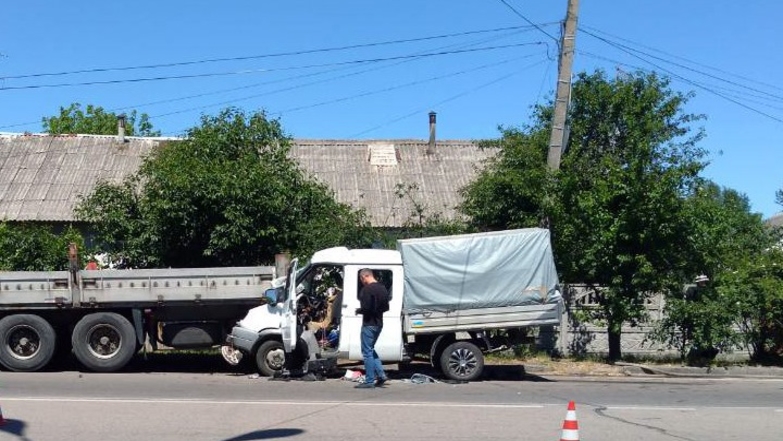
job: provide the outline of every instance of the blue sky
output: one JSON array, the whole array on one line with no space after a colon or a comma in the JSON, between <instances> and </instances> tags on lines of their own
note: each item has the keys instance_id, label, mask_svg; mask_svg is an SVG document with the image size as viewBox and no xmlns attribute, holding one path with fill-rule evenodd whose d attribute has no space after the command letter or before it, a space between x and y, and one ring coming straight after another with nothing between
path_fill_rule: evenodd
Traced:
<instances>
[{"instance_id":1,"label":"blue sky","mask_svg":"<svg viewBox=\"0 0 783 441\"><path fill-rule=\"evenodd\" d=\"M56 114L59 107L74 102L99 105L114 111L133 109L150 114L152 123L166 135L175 136L197 124L201 114L213 114L229 104L249 110L263 109L279 119L292 137L336 139L427 138L427 112L437 111L439 139L479 139L498 136L497 125L523 125L529 120L530 106L551 96L556 78L556 45L548 35L557 36L567 1L504 0L541 29L534 28L501 0L420 1L398 0L393 2L288 0L284 2L236 1L217 6L215 2L140 1L131 3L86 0L76 3L32 0L25 2L5 2L0 20L0 132L41 131L40 117ZM776 190L783 188L781 134L783 127L783 85L775 81L783 67L783 33L778 22L783 15L783 1L764 0L752 2L679 0L639 1L581 0L574 71L656 69L655 65L667 69L675 90L696 93L686 111L707 115L703 145L711 154L705 176L748 195L753 209L768 217L783 209L774 202ZM128 67L132 69L20 78L27 75ZM113 81L109 84L74 85L74 83Z\"/></svg>"}]
</instances>

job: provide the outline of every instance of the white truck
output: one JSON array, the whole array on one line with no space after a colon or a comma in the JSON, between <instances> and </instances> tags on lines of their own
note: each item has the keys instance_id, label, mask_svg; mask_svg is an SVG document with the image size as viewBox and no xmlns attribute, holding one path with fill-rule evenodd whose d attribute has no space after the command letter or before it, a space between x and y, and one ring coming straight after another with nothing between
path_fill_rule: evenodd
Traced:
<instances>
[{"instance_id":1,"label":"white truck","mask_svg":"<svg viewBox=\"0 0 783 441\"><path fill-rule=\"evenodd\" d=\"M263 293L270 287L275 274L275 267L241 267L172 269L79 270L72 257L71 271L29 272L0 272L0 365L12 371L36 371L45 367L52 359L57 345L70 346L78 361L89 370L107 372L121 370L147 340L155 351L159 343L171 348L198 348L222 345L231 327L251 309L262 303Z\"/></svg>"},{"instance_id":2,"label":"white truck","mask_svg":"<svg viewBox=\"0 0 783 441\"><path fill-rule=\"evenodd\" d=\"M502 331L533 326L559 325L563 307L548 229L522 229L508 231L401 240L395 250L332 248L316 252L308 264L300 268L296 259L291 263L287 280L280 279L267 293L268 303L253 309L232 330L227 339L228 352L237 351L238 355L226 359L235 363L242 357L251 357L261 375L274 375L285 368L307 373L309 364L320 365L332 360L361 360L360 333L362 317L354 312L359 306L358 293L361 288L357 273L364 268L370 268L381 283L385 284L391 294L390 309L384 315L384 327L375 348L383 362L401 363L423 355L449 379L469 381L481 377L484 365L484 354L503 349Z\"/></svg>"}]
</instances>

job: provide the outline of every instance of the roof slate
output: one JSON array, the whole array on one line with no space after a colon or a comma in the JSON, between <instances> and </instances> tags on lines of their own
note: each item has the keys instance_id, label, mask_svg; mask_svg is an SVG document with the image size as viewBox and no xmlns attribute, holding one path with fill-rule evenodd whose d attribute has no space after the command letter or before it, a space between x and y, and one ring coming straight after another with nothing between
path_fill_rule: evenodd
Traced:
<instances>
[{"instance_id":1,"label":"roof slate","mask_svg":"<svg viewBox=\"0 0 783 441\"><path fill-rule=\"evenodd\" d=\"M478 169L491 152L480 149L471 141L438 141L434 154L426 154L427 142L422 140L308 140L294 140L291 154L307 172L333 190L338 201L366 210L374 226L399 227L416 220L416 206L423 208L426 216L439 215L446 219L453 219L459 216L455 208L460 201L459 190L474 178ZM73 210L82 193L87 193L101 180L116 182L138 170L144 157L168 138L126 137L126 142L121 144L115 136L75 135L61 136L6 134L0 136L0 219L20 221L51 221L68 222L74 220ZM401 198L399 188L409 189Z\"/></svg>"}]
</instances>

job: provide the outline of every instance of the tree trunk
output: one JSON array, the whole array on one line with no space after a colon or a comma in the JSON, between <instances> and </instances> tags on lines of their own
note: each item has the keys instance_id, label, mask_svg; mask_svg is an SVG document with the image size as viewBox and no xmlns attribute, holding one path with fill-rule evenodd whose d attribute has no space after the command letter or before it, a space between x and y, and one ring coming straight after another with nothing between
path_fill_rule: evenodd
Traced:
<instances>
[{"instance_id":1,"label":"tree trunk","mask_svg":"<svg viewBox=\"0 0 783 441\"><path fill-rule=\"evenodd\" d=\"M621 350L621 325L617 326L613 326L613 322L610 322L607 329L608 333L608 339L609 353L608 357L610 361L615 361L620 360L622 355Z\"/></svg>"}]
</instances>

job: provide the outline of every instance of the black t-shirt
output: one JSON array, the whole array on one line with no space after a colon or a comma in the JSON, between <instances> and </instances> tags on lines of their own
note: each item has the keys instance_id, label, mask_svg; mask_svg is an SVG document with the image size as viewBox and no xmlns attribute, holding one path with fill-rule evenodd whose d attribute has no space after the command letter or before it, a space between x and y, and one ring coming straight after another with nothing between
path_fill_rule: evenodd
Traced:
<instances>
[{"instance_id":1,"label":"black t-shirt","mask_svg":"<svg viewBox=\"0 0 783 441\"><path fill-rule=\"evenodd\" d=\"M383 326L383 317L382 306L388 303L388 292L384 285L378 282L374 282L363 287L359 293L360 309L359 313L363 316L362 326Z\"/></svg>"}]
</instances>

